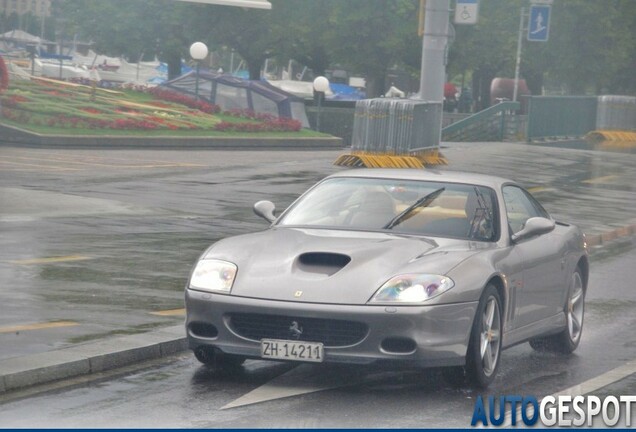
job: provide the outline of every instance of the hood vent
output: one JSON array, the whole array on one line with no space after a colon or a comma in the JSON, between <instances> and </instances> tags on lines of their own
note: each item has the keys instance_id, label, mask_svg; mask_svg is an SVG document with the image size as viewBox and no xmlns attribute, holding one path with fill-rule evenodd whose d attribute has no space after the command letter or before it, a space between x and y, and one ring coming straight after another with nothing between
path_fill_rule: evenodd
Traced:
<instances>
[{"instance_id":1,"label":"hood vent","mask_svg":"<svg viewBox=\"0 0 636 432\"><path fill-rule=\"evenodd\" d=\"M351 260L350 256L335 253L315 252L310 252L299 255L295 267L299 270L303 272L318 274L327 276L331 276L347 265Z\"/></svg>"}]
</instances>

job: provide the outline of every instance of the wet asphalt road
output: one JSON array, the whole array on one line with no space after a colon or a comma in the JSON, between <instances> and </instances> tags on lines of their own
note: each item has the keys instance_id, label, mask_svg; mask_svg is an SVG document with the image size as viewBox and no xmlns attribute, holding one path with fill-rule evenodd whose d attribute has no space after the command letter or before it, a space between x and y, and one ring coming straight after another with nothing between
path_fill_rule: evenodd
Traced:
<instances>
[{"instance_id":1,"label":"wet asphalt road","mask_svg":"<svg viewBox=\"0 0 636 432\"><path fill-rule=\"evenodd\" d=\"M233 374L219 374L199 365L191 355L184 355L129 373L81 384L69 383L69 388L47 392L24 399L11 401L0 397L0 423L5 427L276 427L284 428L327 427L373 428L378 427L469 427L476 396L519 394L542 397L587 381L636 358L636 336L633 331L635 324L636 291L633 287L636 245L632 244L620 255L596 261L589 286L585 325L581 345L574 355L568 357L534 352L526 343L503 352L502 367L496 381L487 392L446 384L438 370L402 370L376 366L294 365L254 360L248 361L243 369ZM615 383L601 386L590 393L600 396L627 394L636 395L636 373ZM224 409L227 404L258 401L260 396L266 399L259 403Z\"/></svg>"},{"instance_id":2,"label":"wet asphalt road","mask_svg":"<svg viewBox=\"0 0 636 432\"><path fill-rule=\"evenodd\" d=\"M225 152L153 150L53 150L0 147L0 358L45 351L115 334L140 332L182 322L183 288L191 265L208 244L221 237L265 228L267 224L252 215L251 204L260 199L271 199L282 209L317 179L340 169L331 165L338 152ZM0 423L3 427L38 426L128 427L211 426L238 427L395 427L468 426L477 392L449 387L436 371L401 371L367 368L301 366L285 375L291 366L251 360L238 376L215 376L187 354L130 374L19 401L0 401ZM446 169L493 173L512 178L533 189L536 196L555 217L579 224L586 232L598 232L624 225L636 216L636 154L630 149L572 149L555 146L531 146L503 143L454 144L443 150L451 164ZM533 353L526 343L504 353L501 375L490 393L499 395L512 393L545 395L582 382L636 358L635 305L636 254L632 238L623 240L602 251L593 262L585 334L577 355L567 358ZM282 375L276 387L263 390L278 398L285 387L314 389L331 384L345 387L225 410L218 409ZM633 375L615 385L624 393L636 393Z\"/></svg>"},{"instance_id":3,"label":"wet asphalt road","mask_svg":"<svg viewBox=\"0 0 636 432\"><path fill-rule=\"evenodd\" d=\"M251 204L261 199L270 199L282 209L316 180L340 169L332 165L339 151L264 151L79 150L24 149L0 146L0 359L46 351L116 334L137 333L183 321L183 288L193 262L208 245L221 237L264 229L268 225L252 213ZM636 154L629 148L591 150L503 143L455 143L443 149L451 165L441 168L497 174L515 179L530 188L555 218L579 224L588 233L600 232L628 223L636 217Z\"/></svg>"},{"instance_id":4,"label":"wet asphalt road","mask_svg":"<svg viewBox=\"0 0 636 432\"><path fill-rule=\"evenodd\" d=\"M191 265L207 246L221 237L266 228L267 223L252 215L252 202L269 197L285 206L308 185L336 168L330 165L336 153L221 152L83 151L19 150L0 147L0 225L2 232L0 246L0 358L44 351L115 334L133 333L180 322L183 318L182 311L170 312L183 307L183 290ZM10 331L19 326L33 323L42 327ZM70 324L59 328L45 325L59 321Z\"/></svg>"}]
</instances>

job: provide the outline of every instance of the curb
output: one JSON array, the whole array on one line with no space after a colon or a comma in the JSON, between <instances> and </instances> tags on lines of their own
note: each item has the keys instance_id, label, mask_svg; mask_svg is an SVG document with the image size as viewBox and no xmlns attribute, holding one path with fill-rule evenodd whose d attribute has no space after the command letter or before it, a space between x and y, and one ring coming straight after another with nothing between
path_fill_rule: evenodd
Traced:
<instances>
[{"instance_id":1,"label":"curb","mask_svg":"<svg viewBox=\"0 0 636 432\"><path fill-rule=\"evenodd\" d=\"M591 247L596 246L600 246L611 242L621 237L628 237L632 235L636 235L636 219L630 223L630 224L597 234L590 234L586 235L586 239L587 245Z\"/></svg>"},{"instance_id":2,"label":"curb","mask_svg":"<svg viewBox=\"0 0 636 432\"><path fill-rule=\"evenodd\" d=\"M0 124L0 131L3 143L13 145L20 145L38 148L79 148L83 149L106 148L159 148L182 149L252 150L341 150L345 148L342 138L330 136L320 137L298 137L294 138L274 137L218 137L196 136L192 137L174 136L137 136L103 135L98 136L86 135L44 135L28 131L17 127Z\"/></svg>"},{"instance_id":3,"label":"curb","mask_svg":"<svg viewBox=\"0 0 636 432\"><path fill-rule=\"evenodd\" d=\"M62 379L101 372L133 364L142 361L165 357L186 350L187 344L183 325L177 325L150 332L101 340L94 342L42 353L0 360L0 393L11 391L34 385L43 384Z\"/></svg>"}]
</instances>

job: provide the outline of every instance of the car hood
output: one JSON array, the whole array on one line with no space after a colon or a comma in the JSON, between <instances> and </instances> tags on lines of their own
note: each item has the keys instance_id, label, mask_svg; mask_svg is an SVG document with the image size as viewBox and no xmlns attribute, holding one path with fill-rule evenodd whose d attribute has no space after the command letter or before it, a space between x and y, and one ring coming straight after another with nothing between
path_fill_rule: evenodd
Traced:
<instances>
[{"instance_id":1,"label":"car hood","mask_svg":"<svg viewBox=\"0 0 636 432\"><path fill-rule=\"evenodd\" d=\"M273 228L266 231L224 239L216 243L205 253L203 257L226 260L237 264L238 270L231 294L237 296L286 301L341 304L365 304L370 298L386 281L399 274L419 272L443 275L460 263L489 244L459 240L370 232L317 229Z\"/></svg>"}]
</instances>

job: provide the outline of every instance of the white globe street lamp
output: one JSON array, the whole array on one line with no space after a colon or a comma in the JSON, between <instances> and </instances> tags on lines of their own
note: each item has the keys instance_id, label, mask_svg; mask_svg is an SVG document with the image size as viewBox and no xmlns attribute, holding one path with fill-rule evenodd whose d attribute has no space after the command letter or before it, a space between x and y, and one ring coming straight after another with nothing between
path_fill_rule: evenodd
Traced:
<instances>
[{"instance_id":1,"label":"white globe street lamp","mask_svg":"<svg viewBox=\"0 0 636 432\"><path fill-rule=\"evenodd\" d=\"M326 77L322 76L319 76L314 79L313 83L313 87L315 91L324 93L325 92L330 89L329 85L329 81Z\"/></svg>"},{"instance_id":2,"label":"white globe street lamp","mask_svg":"<svg viewBox=\"0 0 636 432\"><path fill-rule=\"evenodd\" d=\"M330 89L329 80L323 76L319 76L314 79L313 84L313 90L317 93L318 103L318 107L316 125L316 129L319 133L320 131L321 103L324 97L326 92Z\"/></svg>"},{"instance_id":3,"label":"white globe street lamp","mask_svg":"<svg viewBox=\"0 0 636 432\"><path fill-rule=\"evenodd\" d=\"M205 43L199 42L194 42L190 47L189 51L192 59L196 61L196 68L195 91L196 99L199 99L198 91L199 87L199 78L200 62L207 57L208 53L208 48Z\"/></svg>"}]
</instances>

